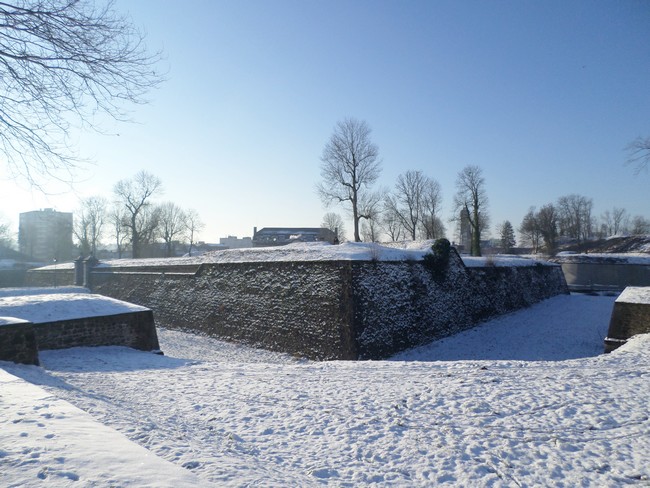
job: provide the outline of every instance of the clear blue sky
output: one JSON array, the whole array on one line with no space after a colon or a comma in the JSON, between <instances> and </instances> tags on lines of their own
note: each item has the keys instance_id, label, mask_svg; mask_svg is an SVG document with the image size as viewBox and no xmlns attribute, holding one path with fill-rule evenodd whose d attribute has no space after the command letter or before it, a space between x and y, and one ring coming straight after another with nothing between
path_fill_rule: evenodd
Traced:
<instances>
[{"instance_id":1,"label":"clear blue sky","mask_svg":"<svg viewBox=\"0 0 650 488\"><path fill-rule=\"evenodd\" d=\"M225 235L251 236L253 226L319 226L326 210L348 216L343 208L324 209L315 192L322 150L337 120L350 116L367 121L384 164L380 185L392 187L400 172L419 169L440 182L444 197L444 216L449 218L457 173L469 163L484 169L493 225L509 219L517 228L529 207L554 202L559 196L575 193L593 198L596 216L615 206L650 218L650 173L635 175L625 162L625 145L639 136L650 136L650 2L644 1L240 1L117 0L116 8L127 13L147 32L149 47L165 51L168 81L151 95L151 104L133 108L137 124L107 125L107 131L118 135L77 134L80 151L97 163L81 172L77 192L47 197L0 179L1 211L16 224L18 212L48 207L71 212L77 207L77 196L110 195L114 183L144 169L161 177L165 191L161 198L198 211L207 226L200 239L212 242Z\"/></svg>"}]
</instances>

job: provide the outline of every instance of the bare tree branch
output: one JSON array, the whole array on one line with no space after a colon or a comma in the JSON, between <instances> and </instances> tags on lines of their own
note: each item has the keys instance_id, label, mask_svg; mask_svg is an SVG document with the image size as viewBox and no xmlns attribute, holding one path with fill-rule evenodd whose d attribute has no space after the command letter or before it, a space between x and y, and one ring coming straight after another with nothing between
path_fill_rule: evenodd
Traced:
<instances>
[{"instance_id":1,"label":"bare tree branch","mask_svg":"<svg viewBox=\"0 0 650 488\"><path fill-rule=\"evenodd\" d=\"M146 103L145 94L163 81L163 77L154 67L161 58L160 53L148 54L142 33L134 27L129 18L116 14L111 0L97 4L92 0L16 0L12 2L0 2L0 152L4 156L10 175L23 177L36 187L51 178L70 180L74 170L82 160L71 145L70 130L76 125L99 130L96 117L102 113L121 121L129 119L123 103ZM69 175L62 179L61 172Z\"/></svg>"},{"instance_id":2,"label":"bare tree branch","mask_svg":"<svg viewBox=\"0 0 650 488\"><path fill-rule=\"evenodd\" d=\"M639 137L626 146L627 151L628 149L629 156L626 164L636 166L633 174L638 175L642 170L646 170L650 164L650 137L642 138L644 137Z\"/></svg>"}]
</instances>

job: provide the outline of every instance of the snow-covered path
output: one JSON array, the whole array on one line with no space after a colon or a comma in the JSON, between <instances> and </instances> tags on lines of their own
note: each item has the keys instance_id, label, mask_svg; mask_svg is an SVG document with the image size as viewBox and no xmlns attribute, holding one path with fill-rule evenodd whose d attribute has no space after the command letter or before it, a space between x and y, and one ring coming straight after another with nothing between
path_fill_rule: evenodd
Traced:
<instances>
[{"instance_id":1,"label":"snow-covered path","mask_svg":"<svg viewBox=\"0 0 650 488\"><path fill-rule=\"evenodd\" d=\"M41 385L165 459L182 466L215 485L252 486L366 486L432 486L446 483L456 486L613 486L650 483L650 336L640 336L612 355L598 356L611 311L613 297L560 296L523 311L486 323L480 328L387 361L365 362L309 362L172 331L159 331L165 357L122 348L94 348L42 352L42 368L2 364L9 372ZM431 361L444 355L472 360ZM556 348L541 348L539 341L553 341ZM524 362L521 358L546 360Z\"/></svg>"}]
</instances>

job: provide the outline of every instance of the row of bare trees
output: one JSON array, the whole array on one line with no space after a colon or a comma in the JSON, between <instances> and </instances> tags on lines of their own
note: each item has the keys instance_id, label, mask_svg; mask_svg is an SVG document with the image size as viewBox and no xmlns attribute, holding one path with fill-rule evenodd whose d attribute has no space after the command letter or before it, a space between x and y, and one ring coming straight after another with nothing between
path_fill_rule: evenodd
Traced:
<instances>
[{"instance_id":1,"label":"row of bare trees","mask_svg":"<svg viewBox=\"0 0 650 488\"><path fill-rule=\"evenodd\" d=\"M593 200L584 196L573 194L559 197L557 202L544 205L538 210L532 206L523 219L519 229L520 236L522 241L531 245L534 251L543 250L548 253L555 252L560 238L568 239L579 244L596 237L601 238L623 234L631 234L638 235L650 233L650 221L642 216L631 216L622 208L614 207L611 211L607 210L598 219L593 216Z\"/></svg>"},{"instance_id":2,"label":"row of bare trees","mask_svg":"<svg viewBox=\"0 0 650 488\"><path fill-rule=\"evenodd\" d=\"M352 216L354 241L377 241L382 234L394 241L405 239L433 239L445 236L445 227L442 220L442 192L440 184L420 170L410 170L399 175L392 190L372 188L381 174L381 164L378 147L370 139L371 130L367 123L353 118L346 118L336 124L333 133L324 148L321 158L321 181L317 186L317 192L325 205L338 204L347 205ZM460 225L466 224L471 241L471 251L473 255L480 255L481 232L486 229L489 221L487 210L488 202L484 177L479 166L467 166L458 174L454 204L454 216L452 220ZM338 229L341 236L342 221L337 214L327 213L322 225L333 230Z\"/></svg>"},{"instance_id":3,"label":"row of bare trees","mask_svg":"<svg viewBox=\"0 0 650 488\"><path fill-rule=\"evenodd\" d=\"M94 196L83 199L79 209L75 214L74 234L82 254L95 254L102 238L110 235L114 240L119 258L130 247L134 259L144 257L145 249L155 243L163 242L166 256L175 256L175 245L179 242L187 243L191 255L196 236L203 226L196 210L185 210L173 202L156 203L155 198L162 193L162 182L158 177L143 170L131 178L119 180L113 188L114 198L112 203L102 196Z\"/></svg>"}]
</instances>

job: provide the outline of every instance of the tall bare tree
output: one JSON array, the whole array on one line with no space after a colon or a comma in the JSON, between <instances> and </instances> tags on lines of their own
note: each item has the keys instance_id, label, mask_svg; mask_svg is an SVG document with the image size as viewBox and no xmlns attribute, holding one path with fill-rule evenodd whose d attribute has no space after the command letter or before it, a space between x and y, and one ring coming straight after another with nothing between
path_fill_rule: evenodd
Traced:
<instances>
[{"instance_id":1,"label":"tall bare tree","mask_svg":"<svg viewBox=\"0 0 650 488\"><path fill-rule=\"evenodd\" d=\"M487 211L488 199L485 187L485 180L483 176L481 167L471 165L466 167L457 175L456 186L457 191L454 198L454 204L455 214L459 216L464 209L470 228L471 250L471 256L481 256L481 248L480 243L482 230L487 228L489 217Z\"/></svg>"},{"instance_id":2,"label":"tall bare tree","mask_svg":"<svg viewBox=\"0 0 650 488\"><path fill-rule=\"evenodd\" d=\"M183 237L187 229L186 221L187 217L183 209L173 202L166 202L158 205L159 219L159 234L165 244L165 249L166 257L172 257L175 251L173 243Z\"/></svg>"},{"instance_id":3,"label":"tall bare tree","mask_svg":"<svg viewBox=\"0 0 650 488\"><path fill-rule=\"evenodd\" d=\"M186 212L185 217L185 223L186 235L189 242L189 246L188 253L191 257L194 243L195 243L196 235L204 228L204 224L201 220L197 211L193 209L191 209Z\"/></svg>"},{"instance_id":4,"label":"tall bare tree","mask_svg":"<svg viewBox=\"0 0 650 488\"><path fill-rule=\"evenodd\" d=\"M71 171L80 161L70 144L69 130L74 126L99 128L96 124L98 114L105 114L117 120L128 120L128 115L124 107L125 103L144 103L146 92L160 83L163 78L155 67L160 58L160 53L149 54L144 43L144 36L127 18L115 12L112 1L98 2L91 0L12 0L0 2L0 133L0 151L10 173L24 178L37 187L63 170Z\"/></svg>"},{"instance_id":5,"label":"tall bare tree","mask_svg":"<svg viewBox=\"0 0 650 488\"><path fill-rule=\"evenodd\" d=\"M361 242L360 229L360 220L369 217L361 211L360 204L364 192L369 190L378 178L381 172L381 164L378 158L378 147L370 140L371 129L365 121L360 121L353 118L346 118L336 124L334 131L324 148L321 158L321 171L322 181L317 186L317 190L324 204L328 205L332 203L348 203L353 217L354 237L355 242Z\"/></svg>"},{"instance_id":6,"label":"tall bare tree","mask_svg":"<svg viewBox=\"0 0 650 488\"><path fill-rule=\"evenodd\" d=\"M104 225L107 219L107 200L100 196L92 196L82 200L77 215L74 227L74 234L79 244L80 250L83 255L89 254L95 257L97 248L104 230Z\"/></svg>"},{"instance_id":7,"label":"tall bare tree","mask_svg":"<svg viewBox=\"0 0 650 488\"><path fill-rule=\"evenodd\" d=\"M142 245L152 241L157 224L157 213L151 209L151 198L162 192L162 184L159 178L145 171L141 171L132 178L121 180L115 184L114 189L118 204L123 207L125 218L122 225L128 230L134 259L142 257Z\"/></svg>"}]
</instances>

